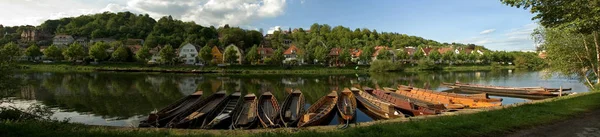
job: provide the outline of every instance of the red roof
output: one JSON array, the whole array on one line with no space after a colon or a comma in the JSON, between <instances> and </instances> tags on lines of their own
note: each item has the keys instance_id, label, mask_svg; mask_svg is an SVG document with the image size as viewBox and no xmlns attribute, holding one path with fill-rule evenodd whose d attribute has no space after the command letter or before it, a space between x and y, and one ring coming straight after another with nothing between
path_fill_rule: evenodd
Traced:
<instances>
[{"instance_id":1,"label":"red roof","mask_svg":"<svg viewBox=\"0 0 600 137\"><path fill-rule=\"evenodd\" d=\"M434 49L429 47L427 48L422 48L423 51L426 56L430 54L429 53Z\"/></svg>"},{"instance_id":2,"label":"red roof","mask_svg":"<svg viewBox=\"0 0 600 137\"><path fill-rule=\"evenodd\" d=\"M140 45L128 45L127 47L134 53L135 53L141 49L143 47Z\"/></svg>"},{"instance_id":3,"label":"red roof","mask_svg":"<svg viewBox=\"0 0 600 137\"><path fill-rule=\"evenodd\" d=\"M440 54L443 54L449 51L453 51L454 49L452 47L448 47L446 48L439 48L438 51Z\"/></svg>"},{"instance_id":4,"label":"red roof","mask_svg":"<svg viewBox=\"0 0 600 137\"><path fill-rule=\"evenodd\" d=\"M416 52L415 48L404 48L404 53L405 51L408 55L412 55Z\"/></svg>"},{"instance_id":5,"label":"red roof","mask_svg":"<svg viewBox=\"0 0 600 137\"><path fill-rule=\"evenodd\" d=\"M259 55L264 56L272 56L274 52L273 48L267 48L259 47L258 49L257 47L258 53Z\"/></svg>"},{"instance_id":6,"label":"red roof","mask_svg":"<svg viewBox=\"0 0 600 137\"><path fill-rule=\"evenodd\" d=\"M299 52L303 52L302 51L298 49L300 48L298 48L294 45L292 45L282 54L286 55L295 54Z\"/></svg>"},{"instance_id":7,"label":"red roof","mask_svg":"<svg viewBox=\"0 0 600 137\"><path fill-rule=\"evenodd\" d=\"M375 57L379 54L380 50L387 50L390 48L386 46L376 46L375 48L375 52L373 53L373 57Z\"/></svg>"},{"instance_id":8,"label":"red roof","mask_svg":"<svg viewBox=\"0 0 600 137\"><path fill-rule=\"evenodd\" d=\"M357 48L355 49L350 49L351 51L352 56L354 57L358 57L362 54L362 50Z\"/></svg>"},{"instance_id":9,"label":"red roof","mask_svg":"<svg viewBox=\"0 0 600 137\"><path fill-rule=\"evenodd\" d=\"M469 54L471 54L473 51L473 49L465 48L467 49L463 49L464 53Z\"/></svg>"},{"instance_id":10,"label":"red roof","mask_svg":"<svg viewBox=\"0 0 600 137\"><path fill-rule=\"evenodd\" d=\"M341 54L342 50L341 48L333 48L329 51L331 52L327 55L332 56L339 56Z\"/></svg>"}]
</instances>

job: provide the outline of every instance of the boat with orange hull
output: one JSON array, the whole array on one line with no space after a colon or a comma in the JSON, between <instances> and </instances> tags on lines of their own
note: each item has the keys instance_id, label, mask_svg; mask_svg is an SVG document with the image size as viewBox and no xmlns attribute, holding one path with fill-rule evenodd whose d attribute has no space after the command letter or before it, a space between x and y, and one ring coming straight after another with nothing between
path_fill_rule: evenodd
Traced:
<instances>
[{"instance_id":1,"label":"boat with orange hull","mask_svg":"<svg viewBox=\"0 0 600 137\"><path fill-rule=\"evenodd\" d=\"M335 109L338 99L338 95L336 91L332 91L332 92L325 96L320 98L318 101L311 105L309 109L307 110L306 114L304 114L299 122L298 121L297 127L303 127L321 125L328 124L333 118L334 109Z\"/></svg>"},{"instance_id":2,"label":"boat with orange hull","mask_svg":"<svg viewBox=\"0 0 600 137\"><path fill-rule=\"evenodd\" d=\"M280 122L281 122L283 126L288 127L292 127L296 126L301 117L305 114L305 110L304 108L305 104L305 100L304 95L300 90L293 90L295 91L290 91L281 106L279 113Z\"/></svg>"},{"instance_id":3,"label":"boat with orange hull","mask_svg":"<svg viewBox=\"0 0 600 137\"><path fill-rule=\"evenodd\" d=\"M270 92L264 92L259 98L259 99L257 103L258 110L257 108L256 113L262 126L265 128L274 128L279 127L278 119L277 119L279 107L278 102L274 95Z\"/></svg>"},{"instance_id":4,"label":"boat with orange hull","mask_svg":"<svg viewBox=\"0 0 600 137\"><path fill-rule=\"evenodd\" d=\"M356 115L356 113L357 105L356 100L353 94L349 88L345 88L339 95L337 105L337 109L341 118L348 123L354 119Z\"/></svg>"},{"instance_id":5,"label":"boat with orange hull","mask_svg":"<svg viewBox=\"0 0 600 137\"><path fill-rule=\"evenodd\" d=\"M364 91L357 88L351 88L352 93L354 94L357 101L361 106L367 110L366 112L364 111L362 112L368 113L376 117L373 119L392 119L397 118L404 117L404 114L397 110L396 109L394 105L385 101L381 100L378 98Z\"/></svg>"},{"instance_id":6,"label":"boat with orange hull","mask_svg":"<svg viewBox=\"0 0 600 137\"><path fill-rule=\"evenodd\" d=\"M436 106L432 104L430 105L425 104L427 103L422 103L416 102L413 98L413 100L406 98L396 97L390 94L394 94L396 93L389 92L379 89L374 89L370 88L366 87L368 88L363 88L366 92L370 93L384 101L392 103L395 107L399 109L405 114L412 116L429 115L433 115L438 114L445 110L445 106L441 105ZM438 108L436 109L433 108Z\"/></svg>"},{"instance_id":7,"label":"boat with orange hull","mask_svg":"<svg viewBox=\"0 0 600 137\"><path fill-rule=\"evenodd\" d=\"M483 108L490 107L501 106L502 102L488 102L489 100L474 99L466 97L454 97L459 94L448 93L444 93L430 90L411 87L405 88L409 86L403 86L395 92L405 96L413 98L434 103L444 104L448 109L457 108ZM453 94L452 96L443 94Z\"/></svg>"},{"instance_id":8,"label":"boat with orange hull","mask_svg":"<svg viewBox=\"0 0 600 137\"><path fill-rule=\"evenodd\" d=\"M559 89L552 88L534 87L504 87L500 86L480 85L473 84L455 83L441 83L450 88L467 91L476 91L498 95L519 95L534 96L545 97L545 98L561 96L573 94L570 92L562 92L571 90L571 88Z\"/></svg>"}]
</instances>

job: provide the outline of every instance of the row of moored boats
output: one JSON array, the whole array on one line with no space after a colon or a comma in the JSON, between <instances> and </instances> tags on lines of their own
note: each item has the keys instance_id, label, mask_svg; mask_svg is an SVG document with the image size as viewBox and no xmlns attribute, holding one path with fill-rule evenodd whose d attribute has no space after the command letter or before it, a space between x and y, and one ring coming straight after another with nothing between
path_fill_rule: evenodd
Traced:
<instances>
[{"instance_id":1,"label":"row of moored boats","mask_svg":"<svg viewBox=\"0 0 600 137\"><path fill-rule=\"evenodd\" d=\"M202 90L190 95L156 112L151 113L148 118L140 123L139 127L182 128L223 129L249 129L261 127L266 128L289 127L303 127L329 124L334 116L338 114L340 121L347 123L355 120L357 107L375 119L391 119L425 115L435 115L447 111L459 109L492 107L501 105L501 99L489 98L486 93L468 95L440 92L401 85L396 88L363 88L359 87L345 88L341 92L333 91L312 104L309 108L305 109L305 99L303 93L299 90L289 91L284 101L280 104L271 92L265 92L258 96L251 93L243 96L239 91L229 95L222 91L215 93L205 98L202 97Z\"/></svg>"}]
</instances>

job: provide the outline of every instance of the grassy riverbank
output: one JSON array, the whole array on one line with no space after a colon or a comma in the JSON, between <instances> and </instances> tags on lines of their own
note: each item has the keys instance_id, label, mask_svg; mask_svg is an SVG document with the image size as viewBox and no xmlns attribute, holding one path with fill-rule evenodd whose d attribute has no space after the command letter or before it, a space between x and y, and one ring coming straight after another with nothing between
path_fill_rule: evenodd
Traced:
<instances>
[{"instance_id":1,"label":"grassy riverbank","mask_svg":"<svg viewBox=\"0 0 600 137\"><path fill-rule=\"evenodd\" d=\"M528 104L496 110L492 110L478 113L449 116L443 116L406 122L395 122L375 124L370 126L364 126L351 128L343 130L334 130L330 128L317 130L313 129L306 130L302 130L295 132L289 130L279 129L268 130L232 131L220 131L168 129L145 129L89 126L78 124L74 124L54 122L14 122L6 121L0 122L0 135L5 136L63 136L67 137L72 136L235 136L296 136L300 137L309 136L338 136L342 137L353 136L444 136L448 137L457 136L500 136L516 130L525 129L535 126L547 124L570 118L575 118L579 115L590 111L600 109L600 92L591 92L572 96L551 99L547 102Z\"/></svg>"},{"instance_id":2,"label":"grassy riverbank","mask_svg":"<svg viewBox=\"0 0 600 137\"><path fill-rule=\"evenodd\" d=\"M150 66L145 64L129 63L124 64L112 63L107 63L99 65L73 65L69 63L37 64L31 63L20 63L21 71L42 72L83 72L106 71L128 71L151 72L164 72L183 73L187 72L202 73L231 73L254 74L352 74L369 73L369 66L326 67L317 65L291 66L229 66L225 67L209 66L205 67L195 66L185 66L181 65L175 66L162 65ZM483 71L495 69L514 69L514 66L495 66L493 67L489 65L466 65L462 66L442 66L443 71ZM409 66L403 69L406 72L418 72L422 71L415 67Z\"/></svg>"}]
</instances>

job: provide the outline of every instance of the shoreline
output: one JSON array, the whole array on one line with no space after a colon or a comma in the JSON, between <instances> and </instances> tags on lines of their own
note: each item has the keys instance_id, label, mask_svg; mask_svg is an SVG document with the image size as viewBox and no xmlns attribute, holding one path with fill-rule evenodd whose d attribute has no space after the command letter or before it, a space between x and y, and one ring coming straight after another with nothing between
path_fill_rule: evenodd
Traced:
<instances>
[{"instance_id":1,"label":"shoreline","mask_svg":"<svg viewBox=\"0 0 600 137\"><path fill-rule=\"evenodd\" d=\"M27 72L117 72L168 73L180 73L203 74L365 74L369 73L369 66L358 66L336 67L326 67L318 65L290 66L265 66L261 65L255 66L231 66L223 67L209 66L205 67L197 66L151 66L140 64L113 64L91 65L73 65L65 63L47 64L42 64L22 63L18 65L22 68L18 71ZM407 67L402 71L396 71L399 72L431 72L438 71L449 72L472 71L486 71L497 70L516 69L516 66L502 66L494 68L490 65L465 65L463 66L442 66L443 70L420 70L416 67L413 66Z\"/></svg>"}]
</instances>

